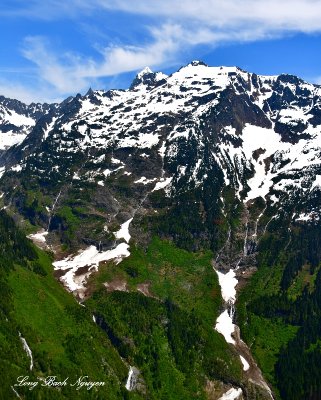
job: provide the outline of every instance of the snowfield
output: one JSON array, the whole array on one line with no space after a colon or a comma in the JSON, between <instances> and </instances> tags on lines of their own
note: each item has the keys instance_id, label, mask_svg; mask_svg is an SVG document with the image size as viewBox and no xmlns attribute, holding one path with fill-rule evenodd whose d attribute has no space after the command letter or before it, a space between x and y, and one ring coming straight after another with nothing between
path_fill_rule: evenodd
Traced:
<instances>
[{"instance_id":1,"label":"snowfield","mask_svg":"<svg viewBox=\"0 0 321 400\"><path fill-rule=\"evenodd\" d=\"M92 271L98 270L99 264L106 261L113 260L118 263L124 258L130 255L128 243L120 243L114 249L102 252L99 252L95 246L91 246L74 256L72 255L62 260L53 262L55 270L67 271L60 279L67 288L71 291L81 291L85 289L85 283ZM84 273L77 275L78 270L88 266L88 270Z\"/></svg>"}]
</instances>

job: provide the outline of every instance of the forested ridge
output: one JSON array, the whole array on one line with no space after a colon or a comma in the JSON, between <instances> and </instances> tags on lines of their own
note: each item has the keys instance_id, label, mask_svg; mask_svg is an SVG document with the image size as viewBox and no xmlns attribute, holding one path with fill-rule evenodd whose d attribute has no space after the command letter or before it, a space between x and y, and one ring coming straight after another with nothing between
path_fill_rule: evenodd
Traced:
<instances>
[{"instance_id":1,"label":"forested ridge","mask_svg":"<svg viewBox=\"0 0 321 400\"><path fill-rule=\"evenodd\" d=\"M291 237L289 242L288 235L278 233L274 230L263 238L259 247L258 268L257 275L241 295L239 303L242 331L246 340L252 343L255 351L264 370L270 374L272 380L279 391L280 398L286 400L320 399L321 393L321 349L320 345L321 329L321 244L320 239L321 229L320 225L309 225L297 224L291 231ZM260 342L254 335L260 336L260 330L255 332L259 317L262 324L270 327L272 337L265 337L265 343ZM275 354L274 360L269 364L268 359L274 348ZM273 347L273 340L278 341L279 345ZM260 278L265 281L260 283Z\"/></svg>"},{"instance_id":2,"label":"forested ridge","mask_svg":"<svg viewBox=\"0 0 321 400\"><path fill-rule=\"evenodd\" d=\"M226 343L222 336L213 330L213 324L220 306L220 292L217 279L213 273L210 261L212 256L210 252L194 254L177 248L171 243L155 238L150 245L147 255L140 247L133 249L133 255L118 266L108 263L90 283L96 289L91 298L81 305L54 279L50 255L36 248L5 211L0 211L1 272L1 299L0 342L2 358L0 365L1 380L0 399L15 398L14 390L24 399L69 399L73 398L114 399L207 399L206 387L210 381L216 388L217 393L223 393L227 385L243 385L241 365L236 353ZM85 375L91 381L105 382L105 385L88 391L76 389L68 385L61 388L41 387L38 380L54 374L59 382L68 377L70 383ZM131 293L118 291L109 293L101 283L118 278L126 278L131 288ZM138 367L140 372L137 390L129 392L125 387L130 364ZM147 277L152 282L151 289L157 297L146 297L134 288L140 282L144 282ZM18 376L25 376L39 385L32 390L26 387L15 386ZM20 335L26 340L32 352L33 366L30 370L30 359L23 347ZM158 280L159 269L167 268L167 275ZM177 291L180 285L186 286L185 290Z\"/></svg>"}]
</instances>

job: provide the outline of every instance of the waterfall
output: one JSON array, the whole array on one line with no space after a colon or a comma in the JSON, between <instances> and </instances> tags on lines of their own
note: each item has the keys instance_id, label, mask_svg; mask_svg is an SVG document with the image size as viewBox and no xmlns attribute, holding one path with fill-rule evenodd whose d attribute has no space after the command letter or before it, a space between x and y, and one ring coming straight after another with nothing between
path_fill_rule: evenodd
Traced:
<instances>
[{"instance_id":1,"label":"waterfall","mask_svg":"<svg viewBox=\"0 0 321 400\"><path fill-rule=\"evenodd\" d=\"M23 348L27 354L30 359L30 372L33 368L33 359L32 352L25 339L25 337L24 339L19 331L19 336L21 341L23 345Z\"/></svg>"},{"instance_id":2,"label":"waterfall","mask_svg":"<svg viewBox=\"0 0 321 400\"><path fill-rule=\"evenodd\" d=\"M227 246L230 241L231 235L231 227L229 226L226 242L225 243L221 249L218 253L216 259L215 258L215 263L217 263L223 251Z\"/></svg>"},{"instance_id":3,"label":"waterfall","mask_svg":"<svg viewBox=\"0 0 321 400\"><path fill-rule=\"evenodd\" d=\"M276 215L273 216L269 219L271 220L269 220L264 228L263 232L263 236L265 234L268 226L272 220L276 218Z\"/></svg>"},{"instance_id":4,"label":"waterfall","mask_svg":"<svg viewBox=\"0 0 321 400\"><path fill-rule=\"evenodd\" d=\"M258 225L259 221L264 214L266 210L267 206L267 204L265 207L258 217L256 221L255 228L254 232L252 236L254 237L258 237L257 236Z\"/></svg>"},{"instance_id":5,"label":"waterfall","mask_svg":"<svg viewBox=\"0 0 321 400\"><path fill-rule=\"evenodd\" d=\"M218 399L221 400L235 400L240 399L240 397L242 394L243 393L241 388L235 389L236 388L231 388Z\"/></svg>"},{"instance_id":6,"label":"waterfall","mask_svg":"<svg viewBox=\"0 0 321 400\"><path fill-rule=\"evenodd\" d=\"M61 191L62 191L61 189L55 199L51 209L48 225L47 229L48 233L49 231L50 226L53 213L53 212L58 201L61 195Z\"/></svg>"},{"instance_id":7,"label":"waterfall","mask_svg":"<svg viewBox=\"0 0 321 400\"><path fill-rule=\"evenodd\" d=\"M21 399L21 397L18 393L14 388L12 385L11 388L12 390L16 396L17 397L20 399Z\"/></svg>"},{"instance_id":8,"label":"waterfall","mask_svg":"<svg viewBox=\"0 0 321 400\"><path fill-rule=\"evenodd\" d=\"M246 223L246 228L244 241L243 252L244 256L247 256L247 246L248 230L248 219Z\"/></svg>"},{"instance_id":9,"label":"waterfall","mask_svg":"<svg viewBox=\"0 0 321 400\"><path fill-rule=\"evenodd\" d=\"M217 274L224 304L223 310L216 321L215 330L216 330L223 335L227 343L232 344L238 352L243 368L244 373L249 374L248 377L254 383L266 390L272 400L273 396L269 387L265 381L261 372L252 358L249 350L244 342L239 338L239 327L234 324L235 316L236 288L238 281L236 276L236 272L242 259L248 255L248 244L249 222L247 217L243 251L243 255L238 261L235 266L230 268L227 272L220 271L215 268L214 269ZM242 388L233 388L233 387L226 392L219 400L238 400L243 394ZM226 242L216 258L215 263L216 263L225 247L230 239L231 233L229 229L228 237ZM264 209L258 219L258 221L265 211Z\"/></svg>"},{"instance_id":10,"label":"waterfall","mask_svg":"<svg viewBox=\"0 0 321 400\"><path fill-rule=\"evenodd\" d=\"M135 367L130 366L130 367L126 384L125 386L128 391L131 391L135 389L137 384L137 379L139 374L139 370Z\"/></svg>"}]
</instances>

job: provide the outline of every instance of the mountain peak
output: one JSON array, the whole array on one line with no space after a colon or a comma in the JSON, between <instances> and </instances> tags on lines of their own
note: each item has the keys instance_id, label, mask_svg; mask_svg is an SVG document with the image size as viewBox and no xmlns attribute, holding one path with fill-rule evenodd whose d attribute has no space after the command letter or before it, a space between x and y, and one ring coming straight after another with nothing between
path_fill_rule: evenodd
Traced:
<instances>
[{"instance_id":1,"label":"mountain peak","mask_svg":"<svg viewBox=\"0 0 321 400\"><path fill-rule=\"evenodd\" d=\"M90 87L85 95L86 96L90 96L94 94L94 92L92 88Z\"/></svg>"},{"instance_id":2,"label":"mountain peak","mask_svg":"<svg viewBox=\"0 0 321 400\"><path fill-rule=\"evenodd\" d=\"M142 85L149 88L154 86L159 82L167 78L167 75L164 74L160 72L155 73L147 66L137 74L130 87L130 91L136 89Z\"/></svg>"},{"instance_id":3,"label":"mountain peak","mask_svg":"<svg viewBox=\"0 0 321 400\"><path fill-rule=\"evenodd\" d=\"M140 71L137 75L137 78L141 78L145 75L148 74L152 74L153 72L147 65L145 68Z\"/></svg>"},{"instance_id":4,"label":"mountain peak","mask_svg":"<svg viewBox=\"0 0 321 400\"><path fill-rule=\"evenodd\" d=\"M196 66L204 66L208 67L208 65L202 61L200 60L193 60L192 62L187 65Z\"/></svg>"}]
</instances>

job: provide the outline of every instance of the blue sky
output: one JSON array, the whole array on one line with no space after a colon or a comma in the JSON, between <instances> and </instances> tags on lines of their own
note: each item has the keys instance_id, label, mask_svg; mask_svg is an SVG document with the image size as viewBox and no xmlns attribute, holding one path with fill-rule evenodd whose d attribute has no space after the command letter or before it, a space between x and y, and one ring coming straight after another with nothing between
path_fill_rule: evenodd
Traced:
<instances>
[{"instance_id":1,"label":"blue sky","mask_svg":"<svg viewBox=\"0 0 321 400\"><path fill-rule=\"evenodd\" d=\"M86 92L90 86L95 89L127 88L137 72L148 65L151 69L170 73L194 59L200 59L211 65L237 65L246 70L260 74L273 75L284 72L296 74L314 83L321 83L321 1L316 0L182 0L30 0L2 0L0 11L0 94L26 101L59 101L70 95Z\"/></svg>"}]
</instances>

